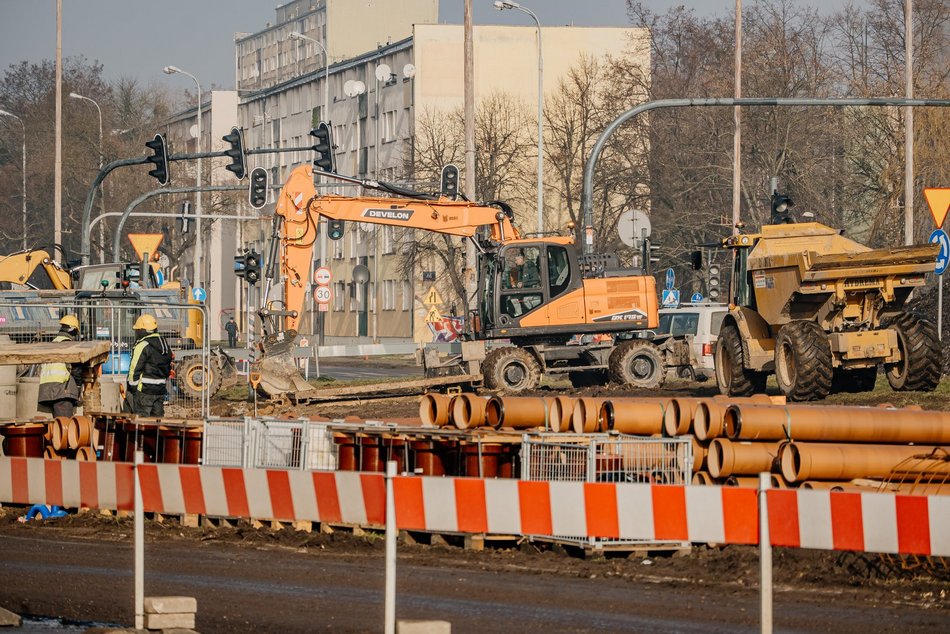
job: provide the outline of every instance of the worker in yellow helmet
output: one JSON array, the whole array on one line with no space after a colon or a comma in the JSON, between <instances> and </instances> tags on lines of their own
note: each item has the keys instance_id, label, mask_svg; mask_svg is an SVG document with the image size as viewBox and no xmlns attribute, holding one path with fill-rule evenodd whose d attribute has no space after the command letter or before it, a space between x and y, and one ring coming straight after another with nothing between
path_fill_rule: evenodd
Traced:
<instances>
[{"instance_id":1,"label":"worker in yellow helmet","mask_svg":"<svg viewBox=\"0 0 950 634\"><path fill-rule=\"evenodd\" d=\"M84 366L80 363L68 364L56 362L42 364L40 372L40 380L37 400L39 405L49 408L54 417L64 416L69 417L73 416L75 407L81 400L82 372ZM51 341L55 343L76 341L79 336L80 323L75 315L65 315L59 321L61 330Z\"/></svg>"},{"instance_id":2,"label":"worker in yellow helmet","mask_svg":"<svg viewBox=\"0 0 950 634\"><path fill-rule=\"evenodd\" d=\"M164 400L167 393L167 382L171 371L172 355L171 350L164 338L157 331L158 325L154 316L150 314L142 314L133 325L137 340L133 348L127 380L126 399L130 410L137 415L159 417L164 415Z\"/></svg>"}]
</instances>

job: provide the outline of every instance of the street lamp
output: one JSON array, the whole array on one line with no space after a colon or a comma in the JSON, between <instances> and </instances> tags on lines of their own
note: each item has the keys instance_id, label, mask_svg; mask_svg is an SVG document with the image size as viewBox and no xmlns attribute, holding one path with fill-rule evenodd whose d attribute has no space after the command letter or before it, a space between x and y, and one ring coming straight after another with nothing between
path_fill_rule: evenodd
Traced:
<instances>
[{"instance_id":1,"label":"street lamp","mask_svg":"<svg viewBox=\"0 0 950 634\"><path fill-rule=\"evenodd\" d=\"M508 0L495 0L494 7L498 10L514 9L529 15L535 22L537 26L538 50L538 96L537 100L538 138L538 165L537 188L537 230L540 234L543 230L543 66L541 25L535 13L516 2Z\"/></svg>"},{"instance_id":2,"label":"street lamp","mask_svg":"<svg viewBox=\"0 0 950 634\"><path fill-rule=\"evenodd\" d=\"M202 273L203 259L203 250L201 221L202 209L202 195L200 189L196 193L196 234L195 257L195 287L200 287L203 277ZM202 117L201 108L201 87L197 78L193 75L174 66L166 66L163 70L165 74L183 74L193 79L197 87L197 140L196 147L197 153L201 154L201 142L202 136L201 121ZM197 164L196 187L201 188L201 158L197 158Z\"/></svg>"},{"instance_id":3,"label":"street lamp","mask_svg":"<svg viewBox=\"0 0 950 634\"><path fill-rule=\"evenodd\" d=\"M101 172L104 163L103 144L103 134L102 113L99 104L93 99L74 92L70 92L69 97L90 102L96 107L98 113L99 127L99 168ZM100 225L100 263L104 263L105 259L105 228L104 223ZM104 194L101 183L99 187L100 205L100 214L104 213Z\"/></svg>"},{"instance_id":4,"label":"street lamp","mask_svg":"<svg viewBox=\"0 0 950 634\"><path fill-rule=\"evenodd\" d=\"M20 123L22 132L22 212L23 230L22 247L23 251L27 251L27 218L26 195L26 145L25 126L23 120L18 116L4 110L0 110L0 116L7 116L15 119Z\"/></svg>"},{"instance_id":5,"label":"street lamp","mask_svg":"<svg viewBox=\"0 0 950 634\"><path fill-rule=\"evenodd\" d=\"M304 35L295 31L290 33L289 37L292 39L305 41L313 43L320 47L324 55L325 63L325 77L324 104L323 121L329 121L328 101L329 89L329 58L328 53L324 45L319 41L313 38Z\"/></svg>"}]
</instances>

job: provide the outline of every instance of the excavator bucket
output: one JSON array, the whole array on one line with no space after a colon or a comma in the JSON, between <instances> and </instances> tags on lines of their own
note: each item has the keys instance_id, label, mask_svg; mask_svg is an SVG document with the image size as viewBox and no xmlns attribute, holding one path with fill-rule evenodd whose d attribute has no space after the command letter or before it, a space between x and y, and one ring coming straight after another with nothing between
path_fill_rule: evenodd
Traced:
<instances>
[{"instance_id":1,"label":"excavator bucket","mask_svg":"<svg viewBox=\"0 0 950 634\"><path fill-rule=\"evenodd\" d=\"M300 373L295 360L292 355L295 344L297 334L296 330L288 330L266 337L262 344L263 354L261 359L253 364L252 371L259 373L260 377L258 389L269 397L279 396L289 392L305 391L313 388Z\"/></svg>"}]
</instances>

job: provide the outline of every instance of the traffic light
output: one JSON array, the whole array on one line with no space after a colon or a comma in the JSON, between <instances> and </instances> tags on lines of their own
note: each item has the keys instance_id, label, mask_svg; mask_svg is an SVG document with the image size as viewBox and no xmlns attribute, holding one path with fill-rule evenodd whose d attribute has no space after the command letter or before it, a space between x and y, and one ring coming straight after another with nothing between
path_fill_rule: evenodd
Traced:
<instances>
[{"instance_id":1,"label":"traffic light","mask_svg":"<svg viewBox=\"0 0 950 634\"><path fill-rule=\"evenodd\" d=\"M267 202L268 174L266 168L258 167L251 171L249 182L249 202L252 208L259 209L263 207Z\"/></svg>"},{"instance_id":2,"label":"traffic light","mask_svg":"<svg viewBox=\"0 0 950 634\"><path fill-rule=\"evenodd\" d=\"M719 264L711 263L709 264L707 272L707 295L709 299L714 301L719 299L721 292L721 268Z\"/></svg>"},{"instance_id":3,"label":"traffic light","mask_svg":"<svg viewBox=\"0 0 950 634\"><path fill-rule=\"evenodd\" d=\"M234 256L234 270L236 277L244 279L247 268L247 253Z\"/></svg>"},{"instance_id":4,"label":"traffic light","mask_svg":"<svg viewBox=\"0 0 950 634\"><path fill-rule=\"evenodd\" d=\"M245 255L245 267L243 276L246 282L251 285L255 285L260 280L261 264L261 256L252 249L252 250Z\"/></svg>"},{"instance_id":5,"label":"traffic light","mask_svg":"<svg viewBox=\"0 0 950 634\"><path fill-rule=\"evenodd\" d=\"M324 172L331 173L336 173L335 158L330 127L326 122L321 122L318 127L310 131L310 135L316 138L316 143L312 146L312 150L316 153L317 157L313 162L314 167Z\"/></svg>"},{"instance_id":6,"label":"traffic light","mask_svg":"<svg viewBox=\"0 0 950 634\"><path fill-rule=\"evenodd\" d=\"M231 163L225 168L234 174L239 180L243 180L247 173L246 168L246 158L243 134L242 130L237 127L232 127L230 133L222 137L225 142L229 143L230 148L225 151L225 155L231 159Z\"/></svg>"},{"instance_id":7,"label":"traffic light","mask_svg":"<svg viewBox=\"0 0 950 634\"><path fill-rule=\"evenodd\" d=\"M453 164L447 164L442 168L441 175L441 196L454 200L458 199L459 189L459 168Z\"/></svg>"},{"instance_id":8,"label":"traffic light","mask_svg":"<svg viewBox=\"0 0 950 634\"><path fill-rule=\"evenodd\" d=\"M771 197L771 215L770 224L781 224L792 223L793 221L790 215L790 209L794 204L791 198L774 190Z\"/></svg>"},{"instance_id":9,"label":"traffic light","mask_svg":"<svg viewBox=\"0 0 950 634\"><path fill-rule=\"evenodd\" d=\"M343 238L344 232L344 220L329 219L327 225L327 234L329 239L334 240L339 240Z\"/></svg>"},{"instance_id":10,"label":"traffic light","mask_svg":"<svg viewBox=\"0 0 950 634\"><path fill-rule=\"evenodd\" d=\"M157 179L162 186L166 185L170 182L167 146L164 136L160 134L156 134L153 140L146 142L145 146L153 151L153 155L146 158L147 162L153 164L154 167L147 174Z\"/></svg>"},{"instance_id":11,"label":"traffic light","mask_svg":"<svg viewBox=\"0 0 950 634\"><path fill-rule=\"evenodd\" d=\"M653 245L649 237L645 237L642 241L642 250L643 268L646 275L651 274L653 264L660 261L659 257L655 257L654 253L660 249L660 245Z\"/></svg>"}]
</instances>

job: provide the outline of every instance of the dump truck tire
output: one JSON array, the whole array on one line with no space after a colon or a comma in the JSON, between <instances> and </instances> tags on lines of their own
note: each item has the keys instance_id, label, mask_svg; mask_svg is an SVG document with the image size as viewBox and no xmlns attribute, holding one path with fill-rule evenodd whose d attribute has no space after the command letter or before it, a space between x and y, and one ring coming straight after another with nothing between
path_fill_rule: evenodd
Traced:
<instances>
[{"instance_id":1,"label":"dump truck tire","mask_svg":"<svg viewBox=\"0 0 950 634\"><path fill-rule=\"evenodd\" d=\"M833 373L832 354L828 335L817 323L805 320L795 320L782 327L776 340L775 356L776 379L780 389L789 401L805 401L824 399L830 392L832 387Z\"/></svg>"},{"instance_id":2,"label":"dump truck tire","mask_svg":"<svg viewBox=\"0 0 950 634\"><path fill-rule=\"evenodd\" d=\"M835 369L833 376L831 393L859 393L873 391L876 383L878 368L874 367L854 370L849 370Z\"/></svg>"},{"instance_id":3,"label":"dump truck tire","mask_svg":"<svg viewBox=\"0 0 950 634\"><path fill-rule=\"evenodd\" d=\"M737 328L733 325L729 325L722 328L718 338L715 350L715 374L720 393L729 396L749 396L755 393L764 393L768 374L763 372L752 371L744 368L744 363L741 337Z\"/></svg>"},{"instance_id":4,"label":"dump truck tire","mask_svg":"<svg viewBox=\"0 0 950 634\"><path fill-rule=\"evenodd\" d=\"M589 370L587 371L576 371L568 373L568 378L573 388L584 388L604 385L610 380L607 371L601 370Z\"/></svg>"},{"instance_id":5,"label":"dump truck tire","mask_svg":"<svg viewBox=\"0 0 950 634\"><path fill-rule=\"evenodd\" d=\"M533 389L537 386L540 380L541 369L538 363L530 353L524 349L512 347L506 347L490 351L487 355L482 365L485 384L489 389L512 393L517 393Z\"/></svg>"},{"instance_id":6,"label":"dump truck tire","mask_svg":"<svg viewBox=\"0 0 950 634\"><path fill-rule=\"evenodd\" d=\"M616 347L609 357L608 363L610 379L615 383L628 386L647 389L657 389L661 387L666 377L666 368L663 361L663 355L657 346L650 341L640 340L634 340L625 342Z\"/></svg>"},{"instance_id":7,"label":"dump truck tire","mask_svg":"<svg viewBox=\"0 0 950 634\"><path fill-rule=\"evenodd\" d=\"M200 355L194 355L186 358L176 370L177 387L182 394L189 398L200 398L205 390L210 391L210 396L214 396L220 388L222 379L221 373L212 361L210 368L205 368Z\"/></svg>"},{"instance_id":8,"label":"dump truck tire","mask_svg":"<svg viewBox=\"0 0 950 634\"><path fill-rule=\"evenodd\" d=\"M898 391L933 391L939 383L941 374L941 347L935 326L929 321L914 313L904 312L889 318L882 323L883 327L894 329L898 336L898 345L903 358L897 363L885 365L885 374L892 388Z\"/></svg>"}]
</instances>

